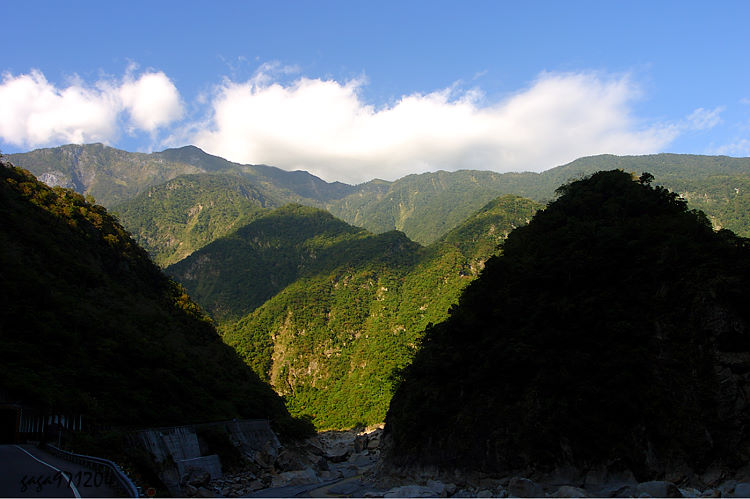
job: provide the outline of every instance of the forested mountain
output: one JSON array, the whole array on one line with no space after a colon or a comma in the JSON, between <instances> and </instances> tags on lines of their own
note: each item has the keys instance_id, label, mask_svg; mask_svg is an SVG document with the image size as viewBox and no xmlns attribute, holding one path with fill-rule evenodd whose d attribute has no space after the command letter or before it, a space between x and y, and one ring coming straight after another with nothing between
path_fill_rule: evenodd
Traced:
<instances>
[{"instance_id":1,"label":"forested mountain","mask_svg":"<svg viewBox=\"0 0 750 499\"><path fill-rule=\"evenodd\" d=\"M657 182L690 200L692 207L704 210L716 227L728 228L743 236L750 236L750 221L744 215L750 211L750 197L746 197L750 176L750 158L664 154L622 157L606 155L583 158L541 173L497 173L486 171L435 172L408 176L392 182L376 180L355 186L335 182L328 183L306 172L289 172L265 165L241 165L205 153L193 145L151 154L128 153L97 144L89 145L70 145L8 156L15 163L28 169L45 181L73 187L82 194L92 194L97 201L108 207L127 201L148 189L180 175L193 173L228 174L240 178L243 185L251 184L274 207L294 203L326 209L346 222L376 233L399 230L420 244L430 244L458 225L486 203L500 195L510 193L545 202L554 198L554 190L563 183L599 170L618 169L639 174L646 170L655 175ZM168 214L159 207L163 197L151 198L142 196L127 205L129 213L126 226L142 243L167 241L186 250L200 247L195 231L176 231ZM201 199L202 184L188 181L181 184L181 189L196 191L186 194L187 198ZM161 245L154 254L162 265L174 262L178 255L166 256ZM203 218L211 218L214 208L204 205ZM224 213L218 213L222 226L226 221ZM124 211L118 204L116 211Z\"/></svg>"},{"instance_id":2,"label":"forested mountain","mask_svg":"<svg viewBox=\"0 0 750 499\"><path fill-rule=\"evenodd\" d=\"M328 183L306 172L299 171L291 172L264 165L241 165L206 153L193 145L149 154L127 152L99 144L71 145L6 155L12 163L30 171L47 184L73 188L81 194L93 196L97 202L109 208L134 197L151 186L161 184L182 174L206 173L239 175L252 182L266 197L276 199L281 203L297 202L310 205L321 206L328 201L342 197L353 191L353 187L338 182Z\"/></svg>"},{"instance_id":3,"label":"forested mountain","mask_svg":"<svg viewBox=\"0 0 750 499\"><path fill-rule=\"evenodd\" d=\"M529 224L510 233L500 255L490 259L480 277L468 286L446 320L429 328L412 364L403 371L387 415L388 463L396 468L429 466L506 474L526 470L543 471L568 466L582 470L604 466L614 471L631 470L640 481L663 477L666 469L701 470L718 461L736 469L746 464L750 407L744 395L750 387L746 374L750 368L750 317L746 303L750 288L750 243L728 231L715 232L702 212L689 211L685 202L663 187L650 187L650 174L634 181L628 173L610 170L563 186L558 199L536 214Z\"/></svg>"},{"instance_id":4,"label":"forested mountain","mask_svg":"<svg viewBox=\"0 0 750 499\"><path fill-rule=\"evenodd\" d=\"M89 422L126 426L180 424L240 417L268 417L284 432L295 426L279 397L265 384L220 339L210 321L179 285L169 280L103 207L86 202L80 194L56 186L53 190L35 179L29 172L3 164L0 169L0 271L0 390L4 395L39 410L83 414Z\"/></svg>"},{"instance_id":5,"label":"forested mountain","mask_svg":"<svg viewBox=\"0 0 750 499\"><path fill-rule=\"evenodd\" d=\"M266 208L279 207L279 202L267 196L248 180L239 176L216 174L198 174L181 176L162 184L151 187L134 198L113 207L123 225L129 228L138 243L147 250L157 264L163 266L175 263L211 242L246 224L266 212Z\"/></svg>"},{"instance_id":6,"label":"forested mountain","mask_svg":"<svg viewBox=\"0 0 750 499\"><path fill-rule=\"evenodd\" d=\"M690 199L692 208L704 210L716 226L730 229L743 236L750 236L750 225L743 214L750 212L750 195L745 189L750 181L750 158L665 154L639 156L623 156L603 155L588 157L539 173L497 173L486 171L435 172L408 176L393 182L375 181L357 186L358 191L346 197L329 202L327 206L331 213L350 223L378 232L395 229L401 230L411 238L423 244L429 244L460 223L487 202L504 193L511 193L542 202L553 200L555 189L562 184L600 170L620 169L639 174L646 170L654 175L657 183Z\"/></svg>"},{"instance_id":7,"label":"forested mountain","mask_svg":"<svg viewBox=\"0 0 750 499\"><path fill-rule=\"evenodd\" d=\"M270 299L257 299L253 311L235 323L222 326L225 341L237 350L261 377L269 381L279 393L283 393L293 414L310 416L319 428L342 428L382 421L391 395L391 372L407 365L418 344L421 333L428 324L442 320L466 284L471 281L510 230L526 223L540 205L526 199L508 196L495 200L442 240L424 249L397 231L375 235L336 220L328 213L292 205L273 212L273 226L265 217L212 244L170 269L178 277L188 275L192 280L182 280L188 288L194 283L197 289L208 281L213 290L237 291L237 296L254 296L280 276L290 276ZM227 303L215 294L203 299L210 303Z\"/></svg>"}]
</instances>

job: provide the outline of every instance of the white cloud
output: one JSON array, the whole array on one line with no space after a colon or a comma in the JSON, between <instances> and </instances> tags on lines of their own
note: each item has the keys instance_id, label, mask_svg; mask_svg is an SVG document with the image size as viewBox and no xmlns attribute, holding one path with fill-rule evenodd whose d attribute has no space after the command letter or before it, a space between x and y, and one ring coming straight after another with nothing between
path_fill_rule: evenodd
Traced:
<instances>
[{"instance_id":1,"label":"white cloud","mask_svg":"<svg viewBox=\"0 0 750 499\"><path fill-rule=\"evenodd\" d=\"M151 133L181 116L182 108L177 90L163 72L148 72L135 79L129 74L120 82L101 80L91 87L76 78L67 88L58 88L49 82L40 71L34 70L29 74L13 75L8 73L4 74L0 88L0 137L9 144L28 147L62 143L111 142L120 135L119 118L124 111L130 115L130 131L143 130Z\"/></svg>"},{"instance_id":2,"label":"white cloud","mask_svg":"<svg viewBox=\"0 0 750 499\"><path fill-rule=\"evenodd\" d=\"M721 122L720 114L725 109L722 107L718 107L712 110L707 110L703 108L698 108L689 115L687 119L687 127L694 130L706 130L712 128Z\"/></svg>"},{"instance_id":3,"label":"white cloud","mask_svg":"<svg viewBox=\"0 0 750 499\"><path fill-rule=\"evenodd\" d=\"M362 100L358 92L365 83L364 78L342 83L331 80L300 78L288 84L282 84L261 71L247 82L224 81L218 88L211 103L213 113L205 122L192 124L189 140L209 152L243 163L265 163L288 169L305 169L326 179L359 182L375 178L394 179L413 172L468 168L500 171L541 170L567 162L581 156L603 153L624 154L642 154L660 151L681 132L678 126L653 125L643 128L630 114L631 103L640 96L637 87L627 76L614 77L591 73L542 74L531 86L499 102L487 105L478 90L461 91L451 88L430 93L413 93L382 109L376 109ZM693 117L710 123L710 111Z\"/></svg>"},{"instance_id":4,"label":"white cloud","mask_svg":"<svg viewBox=\"0 0 750 499\"><path fill-rule=\"evenodd\" d=\"M183 111L179 93L177 89L163 72L143 74L137 81L128 76L119 89L120 96L123 106L130 114L133 126L152 133L158 128L166 125L182 117Z\"/></svg>"}]
</instances>

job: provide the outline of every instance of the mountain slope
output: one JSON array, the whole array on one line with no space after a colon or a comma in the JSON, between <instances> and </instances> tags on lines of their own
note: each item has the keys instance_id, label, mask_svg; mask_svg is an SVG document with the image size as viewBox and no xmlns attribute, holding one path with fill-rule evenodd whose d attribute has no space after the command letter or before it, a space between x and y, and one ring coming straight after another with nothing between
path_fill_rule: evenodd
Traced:
<instances>
[{"instance_id":1,"label":"mountain slope","mask_svg":"<svg viewBox=\"0 0 750 499\"><path fill-rule=\"evenodd\" d=\"M702 213L688 211L685 202L663 188L651 188L645 175L638 183L625 173L611 170L562 187L560 198L507 237L502 255L489 260L481 276L468 287L446 321L427 329L422 348L403 375L386 417L389 465L400 469L411 466L505 473L544 471L568 465L584 471L604 465L615 471L629 468L641 481L661 477L666 469L703 469L716 459L737 467L747 462L748 405L742 394L749 388L745 375L750 365L750 317L745 302L750 289L750 244L727 231L714 232Z\"/></svg>"},{"instance_id":2,"label":"mountain slope","mask_svg":"<svg viewBox=\"0 0 750 499\"><path fill-rule=\"evenodd\" d=\"M182 174L207 173L223 173L243 176L255 185L264 196L275 199L282 203L298 202L322 207L325 202L342 197L352 192L353 187L338 182L328 183L306 172L289 172L273 167L262 165L241 165L206 153L193 145L149 154L127 152L99 144L71 145L42 149L7 156L12 163L27 169L48 184L72 188L81 194L91 195L102 205L109 207L132 198L154 185L161 184Z\"/></svg>"},{"instance_id":3,"label":"mountain slope","mask_svg":"<svg viewBox=\"0 0 750 499\"><path fill-rule=\"evenodd\" d=\"M355 245L359 241L373 236L362 229L351 226L322 210L298 205L288 205L270 212L196 252L187 258L167 268L166 272L183 284L196 299L220 322L238 318L253 310L304 274L335 266L340 258L354 258L363 249L347 248L348 253L339 248L348 241Z\"/></svg>"},{"instance_id":4,"label":"mountain slope","mask_svg":"<svg viewBox=\"0 0 750 499\"><path fill-rule=\"evenodd\" d=\"M269 417L281 429L294 426L280 399L223 343L205 315L179 286L167 279L103 207L87 203L80 194L60 188L50 189L24 170L4 165L0 167L0 269L0 334L3 346L0 352L0 392L40 411L71 411L99 424L136 426L143 425L182 424L236 417Z\"/></svg>"},{"instance_id":5,"label":"mountain slope","mask_svg":"<svg viewBox=\"0 0 750 499\"><path fill-rule=\"evenodd\" d=\"M344 238L334 247L330 257L320 249L317 264L307 266L297 278L252 312L235 323L223 325L224 338L263 379L267 379L286 398L288 407L297 415L310 417L319 428L348 428L360 423L369 424L382 421L391 396L391 372L407 365L418 345L421 333L428 324L443 319L461 291L476 275L486 259L496 251L497 245L512 228L526 223L539 205L529 200L508 195L491 203L443 240L427 248L421 248L396 231L375 236L363 231ZM258 275L258 283L267 280L267 271ZM252 281L244 281L244 287L252 287Z\"/></svg>"},{"instance_id":6,"label":"mountain slope","mask_svg":"<svg viewBox=\"0 0 750 499\"><path fill-rule=\"evenodd\" d=\"M207 244L258 217L268 209L280 205L273 198L269 198L247 180L238 176L217 174L182 175L163 184L151 187L134 198L114 207L123 225L129 228L138 243L147 250L157 264L163 266L175 263Z\"/></svg>"}]
</instances>

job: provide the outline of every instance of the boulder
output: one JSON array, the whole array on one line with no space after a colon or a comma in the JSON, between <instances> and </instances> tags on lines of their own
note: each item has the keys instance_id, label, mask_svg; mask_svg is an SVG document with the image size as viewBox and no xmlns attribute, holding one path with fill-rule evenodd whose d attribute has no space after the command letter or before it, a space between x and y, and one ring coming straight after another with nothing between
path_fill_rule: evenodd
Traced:
<instances>
[{"instance_id":1,"label":"boulder","mask_svg":"<svg viewBox=\"0 0 750 499\"><path fill-rule=\"evenodd\" d=\"M750 483L746 482L742 482L737 484L734 490L733 497L739 497L750 498Z\"/></svg>"},{"instance_id":2,"label":"boulder","mask_svg":"<svg viewBox=\"0 0 750 499\"><path fill-rule=\"evenodd\" d=\"M208 489L204 487L199 487L197 490L197 497L207 498L211 498L216 497L214 493Z\"/></svg>"},{"instance_id":3,"label":"boulder","mask_svg":"<svg viewBox=\"0 0 750 499\"><path fill-rule=\"evenodd\" d=\"M330 461L334 463L339 463L347 460L351 453L352 449L345 446L338 446L328 450L325 457Z\"/></svg>"},{"instance_id":4,"label":"boulder","mask_svg":"<svg viewBox=\"0 0 750 499\"><path fill-rule=\"evenodd\" d=\"M558 490L550 497L561 498L582 498L589 497L585 490L573 486L565 485L558 488Z\"/></svg>"},{"instance_id":5,"label":"boulder","mask_svg":"<svg viewBox=\"0 0 750 499\"><path fill-rule=\"evenodd\" d=\"M513 477L509 482L507 488L508 495L522 498L541 497L545 497L545 493L542 486L526 478L520 477Z\"/></svg>"},{"instance_id":6,"label":"boulder","mask_svg":"<svg viewBox=\"0 0 750 499\"><path fill-rule=\"evenodd\" d=\"M210 473L204 470L196 468L188 468L187 472L182 478L182 483L190 485L197 488L197 487L206 486L210 481L211 477Z\"/></svg>"},{"instance_id":7,"label":"boulder","mask_svg":"<svg viewBox=\"0 0 750 499\"><path fill-rule=\"evenodd\" d=\"M435 480L429 479L426 484L427 487L434 491L435 495L439 497L445 497L448 495L447 486L442 482Z\"/></svg>"},{"instance_id":8,"label":"boulder","mask_svg":"<svg viewBox=\"0 0 750 499\"><path fill-rule=\"evenodd\" d=\"M679 489L674 483L665 481L650 481L638 484L637 490L639 494L647 494L651 497L670 498L678 498L683 497Z\"/></svg>"},{"instance_id":9,"label":"boulder","mask_svg":"<svg viewBox=\"0 0 750 499\"><path fill-rule=\"evenodd\" d=\"M319 483L319 479L312 468L307 468L304 470L290 471L281 473L273 478L272 487L278 487L313 484Z\"/></svg>"},{"instance_id":10,"label":"boulder","mask_svg":"<svg viewBox=\"0 0 750 499\"><path fill-rule=\"evenodd\" d=\"M722 497L734 497L735 488L738 482L735 480L729 480L724 482L718 486L719 491L720 490Z\"/></svg>"},{"instance_id":11,"label":"boulder","mask_svg":"<svg viewBox=\"0 0 750 499\"><path fill-rule=\"evenodd\" d=\"M681 488L679 489L683 497L690 498L697 498L701 496L701 492L697 489L689 487L684 487L686 488Z\"/></svg>"}]
</instances>

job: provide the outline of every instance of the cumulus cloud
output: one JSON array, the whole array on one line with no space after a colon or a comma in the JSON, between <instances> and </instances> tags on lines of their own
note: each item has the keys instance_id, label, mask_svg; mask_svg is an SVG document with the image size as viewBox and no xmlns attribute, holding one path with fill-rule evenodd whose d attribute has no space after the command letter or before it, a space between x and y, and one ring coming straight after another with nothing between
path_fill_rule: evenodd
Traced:
<instances>
[{"instance_id":1,"label":"cumulus cloud","mask_svg":"<svg viewBox=\"0 0 750 499\"><path fill-rule=\"evenodd\" d=\"M182 117L183 113L183 108L178 90L163 72L145 74L136 80L131 77L127 77L119 89L119 93L123 106L130 113L132 126L152 133L158 128L166 125Z\"/></svg>"},{"instance_id":2,"label":"cumulus cloud","mask_svg":"<svg viewBox=\"0 0 750 499\"><path fill-rule=\"evenodd\" d=\"M120 118L125 112L129 117L129 128L131 132L142 130L152 133L158 128L182 116L182 106L177 89L163 72L146 72L136 79L129 74L121 81L100 80L93 85L87 85L78 79L65 88L59 88L48 81L40 71L34 70L29 73L16 76L8 73L4 74L0 86L0 136L5 142L24 147L63 143L112 142L120 135Z\"/></svg>"},{"instance_id":3,"label":"cumulus cloud","mask_svg":"<svg viewBox=\"0 0 750 499\"><path fill-rule=\"evenodd\" d=\"M644 127L631 115L631 105L639 96L638 87L626 76L609 76L592 73L541 74L530 86L498 102L489 103L477 89L461 91L454 87L434 92L407 94L391 105L378 109L362 100L360 91L367 81L360 79L345 82L301 77L291 83L281 84L262 72L245 82L223 81L211 101L211 115L205 122L193 125L189 140L209 152L243 163L265 163L289 169L304 169L329 180L341 180L354 183L376 178L394 179L410 173L447 169L488 169L498 171L543 170L582 156L602 153L639 154L659 151L680 133L679 127L658 124ZM711 122L712 114L694 115L694 121Z\"/></svg>"}]
</instances>

